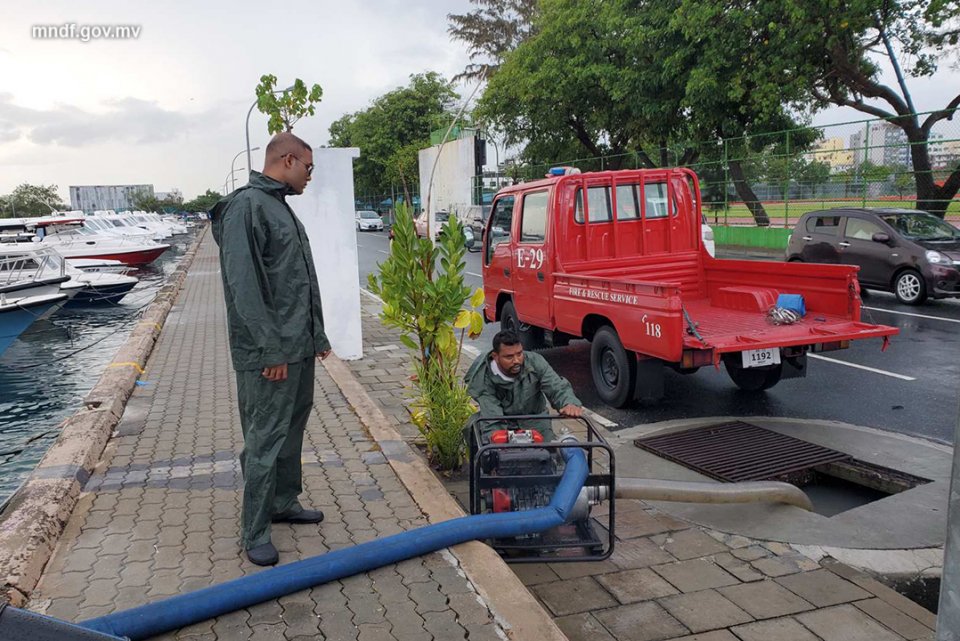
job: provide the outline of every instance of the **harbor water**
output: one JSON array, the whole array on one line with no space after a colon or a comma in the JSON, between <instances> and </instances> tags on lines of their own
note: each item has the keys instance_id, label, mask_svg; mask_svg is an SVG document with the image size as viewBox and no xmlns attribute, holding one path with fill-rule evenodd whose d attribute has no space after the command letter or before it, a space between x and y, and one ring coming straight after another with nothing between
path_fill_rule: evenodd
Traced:
<instances>
[{"instance_id":1,"label":"harbor water","mask_svg":"<svg viewBox=\"0 0 960 641\"><path fill-rule=\"evenodd\" d=\"M79 409L85 396L93 387L146 308L178 264L193 239L193 233L166 240L172 247L151 264L128 273L141 280L118 304L101 304L63 308L47 319L35 322L0 356L0 506L7 501L28 476L57 436L59 423Z\"/></svg>"}]
</instances>

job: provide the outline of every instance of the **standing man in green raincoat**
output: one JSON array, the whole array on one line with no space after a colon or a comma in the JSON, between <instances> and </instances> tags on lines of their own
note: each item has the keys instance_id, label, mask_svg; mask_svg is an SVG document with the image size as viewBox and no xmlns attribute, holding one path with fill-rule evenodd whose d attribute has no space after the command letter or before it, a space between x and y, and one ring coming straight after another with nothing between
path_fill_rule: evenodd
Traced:
<instances>
[{"instance_id":1,"label":"standing man in green raincoat","mask_svg":"<svg viewBox=\"0 0 960 641\"><path fill-rule=\"evenodd\" d=\"M326 358L331 349L325 333L318 282L306 231L285 200L285 196L302 194L314 170L312 148L290 132L276 134L267 146L263 173L251 171L249 183L218 202L211 211L213 236L219 247L232 359L236 372L240 417L244 443L241 459L244 482L242 514L242 544L250 561L259 565L274 565L279 557L270 537L271 522L318 523L324 519L322 511L303 508L297 498L302 491L301 454L304 428L313 404L315 359Z\"/></svg>"},{"instance_id":2,"label":"standing man in green raincoat","mask_svg":"<svg viewBox=\"0 0 960 641\"><path fill-rule=\"evenodd\" d=\"M564 417L580 417L582 413L582 403L575 395L569 382L555 372L543 357L535 353L526 354L518 336L513 331L502 331L494 336L491 351L478 357L470 367L465 377L468 393L478 403L479 409L467 427L472 432L472 422L478 417L544 414L547 410L547 402ZM536 421L527 426L540 430L545 440L552 441L555 436L549 421ZM497 429L503 429L505 424L491 422L481 424L485 434Z\"/></svg>"}]
</instances>

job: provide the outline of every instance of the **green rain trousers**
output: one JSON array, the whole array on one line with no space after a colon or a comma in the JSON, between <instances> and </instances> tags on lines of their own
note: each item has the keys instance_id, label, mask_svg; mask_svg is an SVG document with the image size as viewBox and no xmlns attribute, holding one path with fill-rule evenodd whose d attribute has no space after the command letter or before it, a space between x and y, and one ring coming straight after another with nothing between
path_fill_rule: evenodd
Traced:
<instances>
[{"instance_id":1,"label":"green rain trousers","mask_svg":"<svg viewBox=\"0 0 960 641\"><path fill-rule=\"evenodd\" d=\"M301 456L304 429L313 405L315 360L311 357L288 365L288 378L284 381L272 382L263 377L260 370L244 370L236 371L241 424L244 441L244 447L240 458L244 481L242 520L242 542L245 550L269 542L271 521L274 515L298 512L302 510L297 498L302 491Z\"/></svg>"}]
</instances>

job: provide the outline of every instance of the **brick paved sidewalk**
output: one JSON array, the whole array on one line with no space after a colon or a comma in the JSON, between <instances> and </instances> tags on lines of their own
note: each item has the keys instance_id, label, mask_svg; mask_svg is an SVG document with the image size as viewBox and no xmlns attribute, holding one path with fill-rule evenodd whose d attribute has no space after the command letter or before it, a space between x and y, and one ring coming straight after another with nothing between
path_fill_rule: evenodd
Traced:
<instances>
[{"instance_id":1,"label":"brick paved sidewalk","mask_svg":"<svg viewBox=\"0 0 960 641\"><path fill-rule=\"evenodd\" d=\"M892 641L934 638L935 615L864 574L826 558L821 564L780 543L759 541L700 528L658 512L639 501L623 500L617 502L616 551L609 561L594 563L512 565L513 569L547 609L571 641L818 641ZM366 296L363 301L364 359L349 363L354 373L406 440L419 440L417 428L410 423L405 404L408 371L405 352L395 331L384 328L376 317L380 305ZM447 484L449 490L466 502L465 482ZM464 353L465 366L473 359Z\"/></svg>"},{"instance_id":2,"label":"brick paved sidewalk","mask_svg":"<svg viewBox=\"0 0 960 641\"><path fill-rule=\"evenodd\" d=\"M242 556L238 541L241 479L237 456L242 446L225 327L225 314L216 248L209 236L203 243L148 364L140 386L132 396L117 431L82 496L30 602L30 608L70 621L83 620L261 571ZM442 551L292 595L196 625L159 638L203 640L284 639L434 640L507 638L457 564L455 555ZM274 525L273 538L283 564L426 524L417 502L399 480L325 369L318 367L315 408L308 425L304 450L304 504L324 509L326 520L319 526Z\"/></svg>"}]
</instances>

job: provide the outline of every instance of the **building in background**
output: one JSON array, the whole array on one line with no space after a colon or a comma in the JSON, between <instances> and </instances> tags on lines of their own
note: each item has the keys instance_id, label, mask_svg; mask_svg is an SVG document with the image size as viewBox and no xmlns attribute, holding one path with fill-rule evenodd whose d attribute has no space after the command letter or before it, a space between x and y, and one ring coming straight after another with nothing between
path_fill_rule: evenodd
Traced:
<instances>
[{"instance_id":1,"label":"building in background","mask_svg":"<svg viewBox=\"0 0 960 641\"><path fill-rule=\"evenodd\" d=\"M80 210L89 213L101 210L107 210L122 211L135 209L134 202L138 196L154 197L154 188L152 184L142 184L138 185L108 185L86 186L70 186L69 191L71 207L74 211Z\"/></svg>"},{"instance_id":2,"label":"building in background","mask_svg":"<svg viewBox=\"0 0 960 641\"><path fill-rule=\"evenodd\" d=\"M911 166L909 144L903 130L885 121L869 123L864 129L853 134L850 138L850 148L853 154L853 164L857 167L866 162L879 166L895 167L900 166Z\"/></svg>"},{"instance_id":3,"label":"building in background","mask_svg":"<svg viewBox=\"0 0 960 641\"><path fill-rule=\"evenodd\" d=\"M828 165L832 173L846 171L852 168L854 164L854 152L845 148L843 139L840 137L834 137L817 142L807 155L808 159L812 162L820 162Z\"/></svg>"},{"instance_id":4,"label":"building in background","mask_svg":"<svg viewBox=\"0 0 960 641\"><path fill-rule=\"evenodd\" d=\"M160 201L167 201L179 203L183 202L182 192L178 188L174 188L167 192L156 192L155 195L156 199Z\"/></svg>"}]
</instances>

